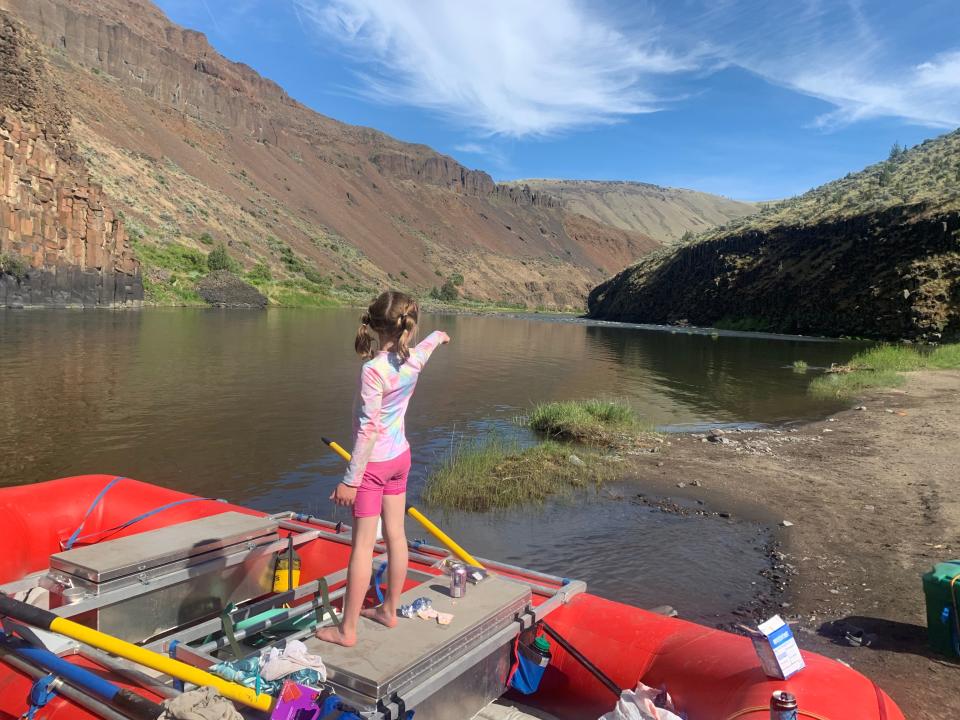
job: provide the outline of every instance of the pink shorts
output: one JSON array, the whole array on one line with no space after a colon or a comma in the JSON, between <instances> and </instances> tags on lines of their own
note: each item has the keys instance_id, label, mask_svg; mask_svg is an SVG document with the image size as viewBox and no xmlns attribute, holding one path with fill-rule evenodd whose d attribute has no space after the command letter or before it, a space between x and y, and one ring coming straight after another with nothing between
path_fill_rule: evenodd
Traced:
<instances>
[{"instance_id":1,"label":"pink shorts","mask_svg":"<svg viewBox=\"0 0 960 720\"><path fill-rule=\"evenodd\" d=\"M399 495L406 492L407 479L411 465L410 448L395 458L379 462L368 462L365 469L362 480L357 492L353 508L353 514L355 518L380 516L382 509L382 495Z\"/></svg>"}]
</instances>

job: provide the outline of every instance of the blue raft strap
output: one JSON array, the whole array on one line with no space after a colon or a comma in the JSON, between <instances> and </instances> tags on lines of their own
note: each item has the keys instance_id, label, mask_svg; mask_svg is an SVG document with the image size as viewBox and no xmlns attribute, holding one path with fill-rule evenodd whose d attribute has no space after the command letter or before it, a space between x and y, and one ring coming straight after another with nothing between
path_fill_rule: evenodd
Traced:
<instances>
[{"instance_id":1,"label":"blue raft strap","mask_svg":"<svg viewBox=\"0 0 960 720\"><path fill-rule=\"evenodd\" d=\"M117 476L107 483L107 484L97 495L84 515L79 525L69 538L63 545L63 550L68 550L72 548L84 526L85 523L91 514L106 494L112 487L125 478L121 476Z\"/></svg>"},{"instance_id":2,"label":"blue raft strap","mask_svg":"<svg viewBox=\"0 0 960 720\"><path fill-rule=\"evenodd\" d=\"M65 549L69 549L74 543L87 541L91 538L99 537L101 539L105 536L118 532L134 524L166 510L185 504L193 502L213 500L212 498L202 497L189 497L165 504L135 517L111 528L99 531L82 536L77 537L78 529L70 539Z\"/></svg>"},{"instance_id":3,"label":"blue raft strap","mask_svg":"<svg viewBox=\"0 0 960 720\"><path fill-rule=\"evenodd\" d=\"M170 658L177 660L176 648L179 643L180 642L175 639L170 642L168 649L168 654ZM184 681L176 678L174 678L173 683L174 689L183 692L184 690Z\"/></svg>"},{"instance_id":4,"label":"blue raft strap","mask_svg":"<svg viewBox=\"0 0 960 720\"><path fill-rule=\"evenodd\" d=\"M377 570L375 574L373 583L377 598L381 605L384 601L384 596L381 588L382 578L388 567L388 561L384 561Z\"/></svg>"},{"instance_id":5,"label":"blue raft strap","mask_svg":"<svg viewBox=\"0 0 960 720\"><path fill-rule=\"evenodd\" d=\"M44 707L49 701L55 697L55 691L50 687L56 679L53 674L48 674L34 681L28 693L28 711L21 717L27 720L33 720L36 712Z\"/></svg>"}]
</instances>

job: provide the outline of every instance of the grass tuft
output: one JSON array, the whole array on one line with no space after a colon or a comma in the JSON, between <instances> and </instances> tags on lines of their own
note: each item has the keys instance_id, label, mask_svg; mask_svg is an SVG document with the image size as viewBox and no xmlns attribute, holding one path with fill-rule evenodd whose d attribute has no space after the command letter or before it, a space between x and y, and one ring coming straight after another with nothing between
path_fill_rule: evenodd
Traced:
<instances>
[{"instance_id":1,"label":"grass tuft","mask_svg":"<svg viewBox=\"0 0 960 720\"><path fill-rule=\"evenodd\" d=\"M620 474L614 461L589 451L577 449L577 456L583 464L571 460L572 448L550 441L522 450L517 443L496 438L486 443L465 443L455 449L449 458L428 476L422 497L428 504L447 509L476 512L502 510L521 505L539 504L549 497L567 495L575 489L601 485L606 480Z\"/></svg>"},{"instance_id":2,"label":"grass tuft","mask_svg":"<svg viewBox=\"0 0 960 720\"><path fill-rule=\"evenodd\" d=\"M845 372L828 373L813 380L809 390L816 397L849 399L868 389L884 387L897 387L905 383L905 377L899 373L927 369L960 369L960 344L941 346L929 352L909 345L882 345L854 355Z\"/></svg>"},{"instance_id":3,"label":"grass tuft","mask_svg":"<svg viewBox=\"0 0 960 720\"><path fill-rule=\"evenodd\" d=\"M929 366L938 369L955 369L960 368L960 343L941 346L935 349L927 358Z\"/></svg>"},{"instance_id":4,"label":"grass tuft","mask_svg":"<svg viewBox=\"0 0 960 720\"><path fill-rule=\"evenodd\" d=\"M640 422L631 407L624 402L616 400L589 399L585 400L544 403L536 405L530 413L527 420L530 427L555 439L604 446L614 446L637 440L641 435L651 432L652 428Z\"/></svg>"},{"instance_id":5,"label":"grass tuft","mask_svg":"<svg viewBox=\"0 0 960 720\"><path fill-rule=\"evenodd\" d=\"M926 367L926 356L912 346L906 345L889 345L885 344L857 354L851 361L850 365L854 370L893 371L914 371Z\"/></svg>"},{"instance_id":6,"label":"grass tuft","mask_svg":"<svg viewBox=\"0 0 960 720\"><path fill-rule=\"evenodd\" d=\"M857 371L843 374L837 373L826 374L814 379L809 386L809 390L815 397L828 398L850 399L868 389L884 387L898 387L905 382L904 376L894 371L885 370L876 372L872 371Z\"/></svg>"},{"instance_id":7,"label":"grass tuft","mask_svg":"<svg viewBox=\"0 0 960 720\"><path fill-rule=\"evenodd\" d=\"M797 360L793 362L792 367L793 371L800 374L806 373L808 370L808 362L801 360Z\"/></svg>"}]
</instances>

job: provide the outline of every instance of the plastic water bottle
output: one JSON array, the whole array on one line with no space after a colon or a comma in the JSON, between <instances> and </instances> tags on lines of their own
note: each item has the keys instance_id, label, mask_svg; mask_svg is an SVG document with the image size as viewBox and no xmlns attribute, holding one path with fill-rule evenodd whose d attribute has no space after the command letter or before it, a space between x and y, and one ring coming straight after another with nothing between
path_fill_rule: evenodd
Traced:
<instances>
[{"instance_id":1,"label":"plastic water bottle","mask_svg":"<svg viewBox=\"0 0 960 720\"><path fill-rule=\"evenodd\" d=\"M549 664L552 656L550 650L550 644L546 637L538 636L533 643L525 647L530 651L528 657L542 668L546 668Z\"/></svg>"},{"instance_id":2,"label":"plastic water bottle","mask_svg":"<svg viewBox=\"0 0 960 720\"><path fill-rule=\"evenodd\" d=\"M770 703L770 720L798 720L798 707L796 697L787 691L779 690L773 692Z\"/></svg>"}]
</instances>

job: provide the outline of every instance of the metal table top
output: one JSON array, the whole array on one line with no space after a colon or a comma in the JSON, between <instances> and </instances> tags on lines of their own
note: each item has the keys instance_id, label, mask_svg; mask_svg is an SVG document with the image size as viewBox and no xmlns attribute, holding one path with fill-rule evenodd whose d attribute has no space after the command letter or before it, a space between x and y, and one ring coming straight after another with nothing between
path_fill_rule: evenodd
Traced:
<instances>
[{"instance_id":1,"label":"metal table top","mask_svg":"<svg viewBox=\"0 0 960 720\"><path fill-rule=\"evenodd\" d=\"M311 652L321 655L327 668L329 679L375 700L400 690L426 672L438 672L449 660L506 627L530 603L531 593L529 586L497 576L490 576L477 585L469 585L465 597L453 600L449 594L449 577L441 575L403 593L401 603L408 604L418 597L429 597L435 610L454 614L451 625L441 626L434 620L425 620L418 617L398 619L397 627L389 628L361 616L358 631L358 640L355 646L346 648L312 638L305 643Z\"/></svg>"}]
</instances>

